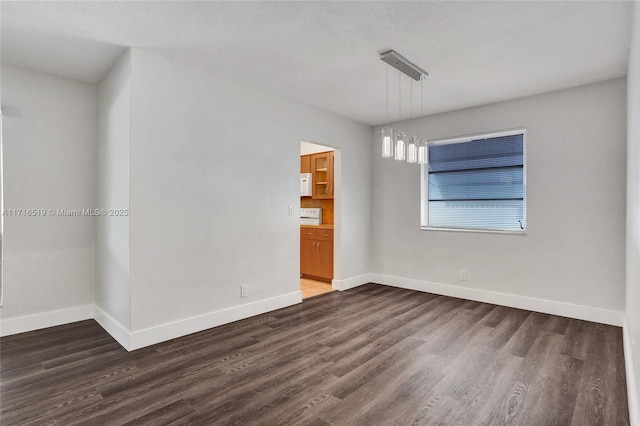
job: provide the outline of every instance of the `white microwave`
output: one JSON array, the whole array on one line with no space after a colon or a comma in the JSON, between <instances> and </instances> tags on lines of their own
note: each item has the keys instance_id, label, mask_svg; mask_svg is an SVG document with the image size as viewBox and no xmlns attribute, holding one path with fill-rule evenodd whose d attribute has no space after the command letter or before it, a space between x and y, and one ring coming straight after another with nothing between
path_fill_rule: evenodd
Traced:
<instances>
[{"instance_id":1,"label":"white microwave","mask_svg":"<svg viewBox=\"0 0 640 426\"><path fill-rule=\"evenodd\" d=\"M300 176L300 196L312 196L312 174L310 173L301 173Z\"/></svg>"}]
</instances>

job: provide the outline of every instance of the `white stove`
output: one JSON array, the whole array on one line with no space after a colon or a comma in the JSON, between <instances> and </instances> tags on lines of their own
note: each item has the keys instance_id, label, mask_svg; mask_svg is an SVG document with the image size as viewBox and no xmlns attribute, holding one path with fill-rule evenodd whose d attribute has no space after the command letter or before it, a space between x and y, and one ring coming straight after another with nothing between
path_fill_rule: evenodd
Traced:
<instances>
[{"instance_id":1,"label":"white stove","mask_svg":"<svg viewBox=\"0 0 640 426\"><path fill-rule=\"evenodd\" d=\"M300 208L300 225L320 225L322 222L322 208Z\"/></svg>"}]
</instances>

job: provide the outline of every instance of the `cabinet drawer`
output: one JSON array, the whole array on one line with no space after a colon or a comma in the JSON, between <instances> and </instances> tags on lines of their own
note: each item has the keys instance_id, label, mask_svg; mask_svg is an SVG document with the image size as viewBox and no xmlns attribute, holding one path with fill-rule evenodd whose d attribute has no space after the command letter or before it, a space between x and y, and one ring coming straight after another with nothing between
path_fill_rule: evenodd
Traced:
<instances>
[{"instance_id":1,"label":"cabinet drawer","mask_svg":"<svg viewBox=\"0 0 640 426\"><path fill-rule=\"evenodd\" d=\"M318 240L327 241L333 241L333 232L335 232L331 229L318 229L317 232L317 238Z\"/></svg>"},{"instance_id":2,"label":"cabinet drawer","mask_svg":"<svg viewBox=\"0 0 640 426\"><path fill-rule=\"evenodd\" d=\"M303 239L318 239L318 229L300 227L300 238Z\"/></svg>"}]
</instances>

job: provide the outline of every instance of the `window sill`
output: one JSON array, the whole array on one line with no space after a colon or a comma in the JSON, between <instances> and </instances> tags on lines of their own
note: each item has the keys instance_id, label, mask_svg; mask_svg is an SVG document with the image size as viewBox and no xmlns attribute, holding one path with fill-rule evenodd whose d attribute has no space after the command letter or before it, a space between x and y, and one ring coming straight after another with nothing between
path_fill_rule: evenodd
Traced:
<instances>
[{"instance_id":1,"label":"window sill","mask_svg":"<svg viewBox=\"0 0 640 426\"><path fill-rule=\"evenodd\" d=\"M451 228L447 228L427 227L421 226L421 231L434 231L455 232L472 233L495 234L518 235L522 236L526 236L526 230L506 231L508 230L493 230L473 229Z\"/></svg>"}]
</instances>

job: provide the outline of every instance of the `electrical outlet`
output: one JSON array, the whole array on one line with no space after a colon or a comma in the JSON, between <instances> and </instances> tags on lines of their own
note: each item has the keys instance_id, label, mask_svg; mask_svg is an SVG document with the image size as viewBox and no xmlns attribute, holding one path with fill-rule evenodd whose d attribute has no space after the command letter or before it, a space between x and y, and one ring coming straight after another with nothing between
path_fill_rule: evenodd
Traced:
<instances>
[{"instance_id":1,"label":"electrical outlet","mask_svg":"<svg viewBox=\"0 0 640 426\"><path fill-rule=\"evenodd\" d=\"M248 285L245 284L240 286L241 292L241 298L245 298L248 297Z\"/></svg>"},{"instance_id":2,"label":"electrical outlet","mask_svg":"<svg viewBox=\"0 0 640 426\"><path fill-rule=\"evenodd\" d=\"M465 270L459 270L459 280L462 281L467 281L467 271Z\"/></svg>"}]
</instances>

